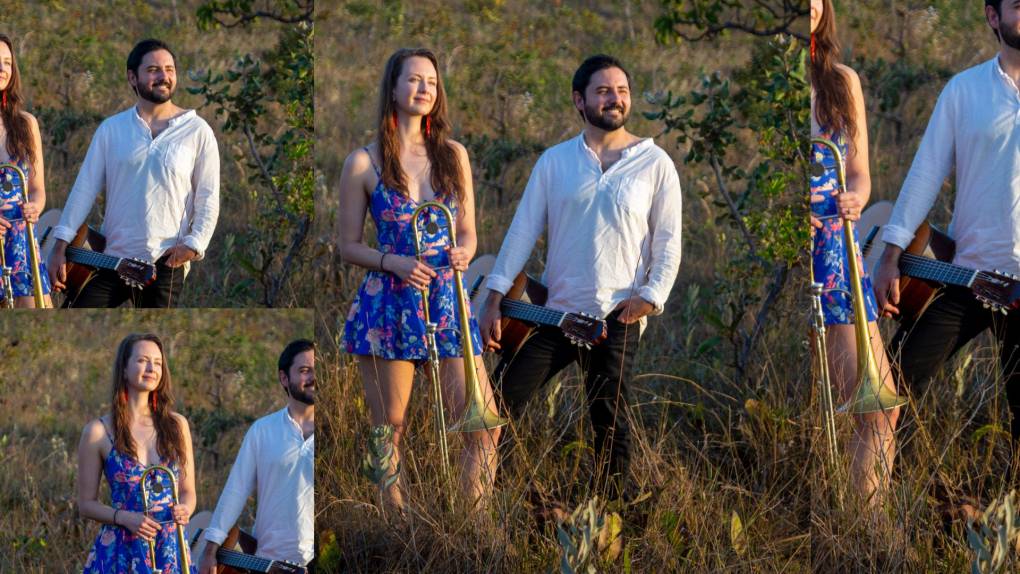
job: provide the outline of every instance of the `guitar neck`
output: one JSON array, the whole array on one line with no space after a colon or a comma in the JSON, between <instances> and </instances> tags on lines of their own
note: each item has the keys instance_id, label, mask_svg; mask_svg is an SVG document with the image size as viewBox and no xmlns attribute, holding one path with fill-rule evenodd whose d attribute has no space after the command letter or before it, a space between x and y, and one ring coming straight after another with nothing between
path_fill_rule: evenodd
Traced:
<instances>
[{"instance_id":1,"label":"guitar neck","mask_svg":"<svg viewBox=\"0 0 1020 574\"><path fill-rule=\"evenodd\" d=\"M273 565L273 561L268 559L224 548L220 548L216 554L217 562L222 565L253 572L268 573Z\"/></svg>"},{"instance_id":2,"label":"guitar neck","mask_svg":"<svg viewBox=\"0 0 1020 574\"><path fill-rule=\"evenodd\" d=\"M97 268L116 270L120 260L119 258L82 248L76 247L66 247L66 257L69 262L75 263Z\"/></svg>"},{"instance_id":3,"label":"guitar neck","mask_svg":"<svg viewBox=\"0 0 1020 574\"><path fill-rule=\"evenodd\" d=\"M547 308L522 301L517 300L503 299L500 308L501 314L507 317L533 323L558 327L561 325L566 313L553 310Z\"/></svg>"},{"instance_id":4,"label":"guitar neck","mask_svg":"<svg viewBox=\"0 0 1020 574\"><path fill-rule=\"evenodd\" d=\"M951 285L970 287L977 276L978 271L965 268L960 266L913 254L905 253L900 256L899 268L904 275Z\"/></svg>"}]
</instances>

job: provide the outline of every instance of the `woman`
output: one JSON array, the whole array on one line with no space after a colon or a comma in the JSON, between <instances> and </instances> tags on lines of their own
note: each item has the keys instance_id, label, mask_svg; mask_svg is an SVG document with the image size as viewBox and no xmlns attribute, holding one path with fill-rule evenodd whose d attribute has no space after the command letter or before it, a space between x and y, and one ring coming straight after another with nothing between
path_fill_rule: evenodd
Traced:
<instances>
[{"instance_id":1,"label":"woman","mask_svg":"<svg viewBox=\"0 0 1020 574\"><path fill-rule=\"evenodd\" d=\"M33 288L26 223L36 223L45 206L44 170L40 130L36 118L23 109L20 75L14 55L13 43L7 35L0 34L0 133L7 134L0 141L0 164L10 163L18 166L26 174L29 202L22 202L22 189L26 185L12 169L0 169L0 230L3 234L5 263L12 269L11 281L15 305L19 307L34 307ZM40 254L39 273L42 286L44 306L51 307L49 278ZM0 288L0 300L5 299L4 289Z\"/></svg>"},{"instance_id":2,"label":"woman","mask_svg":"<svg viewBox=\"0 0 1020 574\"><path fill-rule=\"evenodd\" d=\"M186 418L170 409L174 401L170 374L160 339L154 335L128 335L119 345L113 371L112 412L85 425L78 450L78 514L103 524L84 567L84 573L134 572L139 573L180 573L176 526L187 524L196 504L194 465L189 427ZM162 472L151 473L146 479L149 502L148 508L144 508L140 482L146 468L161 464L171 470L178 483L179 503L173 504L170 476ZM110 486L112 506L98 501L100 478L104 473ZM149 541L155 542L155 565L150 560Z\"/></svg>"},{"instance_id":3,"label":"woman","mask_svg":"<svg viewBox=\"0 0 1020 574\"><path fill-rule=\"evenodd\" d=\"M857 221L871 193L866 116L860 80L854 70L838 62L839 49L831 0L811 0L811 59L812 137L825 137L837 143L844 157L846 169L846 193L839 193L834 156L828 148L818 145L813 147L813 161L821 163L825 169L821 176L812 176L811 183L814 281L824 284L823 308L827 330L828 360L833 380L844 403L853 399L857 384L857 358L854 322L846 247L843 240L843 218ZM898 408L855 416L855 431L849 446L851 457L851 478L857 491L868 504L877 505L888 486L895 454L894 430L899 416ZM876 324L877 307L870 279L858 257L863 276L861 281L872 347L885 387L895 389L889 362ZM860 250L855 231L858 255Z\"/></svg>"},{"instance_id":4,"label":"woman","mask_svg":"<svg viewBox=\"0 0 1020 574\"><path fill-rule=\"evenodd\" d=\"M386 64L379 98L378 135L374 143L351 153L345 161L340 183L341 255L345 260L369 270L348 314L344 336L346 352L356 355L373 424L394 426L392 469L398 469L400 446L415 366L427 360L422 289L428 287L430 318L438 325L437 342L444 402L447 421L458 420L464 408L464 369L456 310L452 270L466 271L477 245L471 172L466 148L448 137L447 105L435 55L426 49L402 49L393 54ZM461 460L461 489L470 502L483 500L490 490L495 463L495 447L499 430L464 433L466 447ZM451 249L444 215L433 209L420 217L426 254L424 263L417 260L411 214L420 203L431 200L443 202L453 212L458 247ZM363 238L364 219L369 211L376 225L378 247L370 247ZM484 399L492 405L492 394L481 357L474 357ZM404 505L398 479L385 492L386 499L400 509ZM475 320L470 319L470 333L476 355L483 349Z\"/></svg>"}]
</instances>

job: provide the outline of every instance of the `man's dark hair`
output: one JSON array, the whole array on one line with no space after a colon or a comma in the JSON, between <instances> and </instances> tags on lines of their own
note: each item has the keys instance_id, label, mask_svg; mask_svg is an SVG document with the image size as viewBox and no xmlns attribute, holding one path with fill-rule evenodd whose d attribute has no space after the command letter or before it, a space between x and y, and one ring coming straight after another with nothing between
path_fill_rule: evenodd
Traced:
<instances>
[{"instance_id":1,"label":"man's dark hair","mask_svg":"<svg viewBox=\"0 0 1020 574\"><path fill-rule=\"evenodd\" d=\"M623 71L627 78L629 86L631 82L631 77L620 61L611 56L603 54L598 54L588 58L582 63L573 76L572 85L572 91L581 93L583 96L592 76L597 72L609 68L618 68Z\"/></svg>"},{"instance_id":2,"label":"man's dark hair","mask_svg":"<svg viewBox=\"0 0 1020 574\"><path fill-rule=\"evenodd\" d=\"M281 354L278 363L278 369L283 372L289 377L290 373L290 369L297 355L304 352L314 350L315 346L313 342L305 339L300 339L291 342L285 348Z\"/></svg>"},{"instance_id":3,"label":"man's dark hair","mask_svg":"<svg viewBox=\"0 0 1020 574\"><path fill-rule=\"evenodd\" d=\"M158 50L165 50L170 53L176 66L176 56L171 48L164 42L160 40L150 38L141 41L136 44L128 56L126 66L128 70L138 74L138 69L145 55Z\"/></svg>"}]
</instances>

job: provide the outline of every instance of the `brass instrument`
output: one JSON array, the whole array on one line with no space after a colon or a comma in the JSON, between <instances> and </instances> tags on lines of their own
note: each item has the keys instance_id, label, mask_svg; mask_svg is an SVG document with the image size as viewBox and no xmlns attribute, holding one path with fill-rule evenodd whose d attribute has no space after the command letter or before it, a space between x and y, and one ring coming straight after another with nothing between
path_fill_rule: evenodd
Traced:
<instances>
[{"instance_id":1,"label":"brass instrument","mask_svg":"<svg viewBox=\"0 0 1020 574\"><path fill-rule=\"evenodd\" d=\"M838 454L838 446L835 417L836 413L832 394L831 379L829 371L825 333L824 317L821 298L823 287L822 283L813 282L811 286L812 302L813 328L815 332L813 339L814 352L818 362L818 376L821 389L823 406L823 423L828 451L828 461L832 469L837 468Z\"/></svg>"},{"instance_id":2,"label":"brass instrument","mask_svg":"<svg viewBox=\"0 0 1020 574\"><path fill-rule=\"evenodd\" d=\"M857 357L857 389L852 399L846 404L840 407L838 411L859 414L890 410L907 403L907 399L886 388L883 383L872 349L861 283L861 272L858 260L859 256L854 239L853 222L843 217L844 239L846 249L854 317ZM829 139L816 137L811 140L812 144L819 144L827 147L831 150L836 161L838 185L842 194L847 191L844 159L837 145Z\"/></svg>"},{"instance_id":3,"label":"brass instrument","mask_svg":"<svg viewBox=\"0 0 1020 574\"><path fill-rule=\"evenodd\" d=\"M148 513L149 499L147 484L147 477L155 472L163 472L170 478L172 499L175 506L179 501L177 479L170 468L160 465L153 465L144 471L141 478L141 489L144 510ZM182 524L176 524L180 572L186 574L190 572L190 562L188 552L189 545ZM151 539L148 543L150 561L153 567L156 567L155 541ZM155 492L159 494L161 490Z\"/></svg>"},{"instance_id":4,"label":"brass instrument","mask_svg":"<svg viewBox=\"0 0 1020 574\"><path fill-rule=\"evenodd\" d=\"M435 338L437 326L431 319L429 309L429 287L422 289L424 314L426 325L425 340L429 355L429 369L433 384L439 444L443 461L445 479L450 480L449 455L445 432L470 432L493 429L506 425L509 421L488 408L482 397L475 364L473 344L470 331L469 306L464 291L461 272L454 268L454 288L457 298L458 321L465 376L465 408L461 419L446 429L439 373L438 349ZM419 218L421 213L434 208L445 215L451 250L457 246L454 218L449 208L440 202L428 201L419 205L412 214L412 223L418 260L422 260L424 253ZM438 231L438 223L432 222L426 227L430 234Z\"/></svg>"},{"instance_id":5,"label":"brass instrument","mask_svg":"<svg viewBox=\"0 0 1020 574\"><path fill-rule=\"evenodd\" d=\"M42 289L39 254L34 232L34 224L26 220L25 222L30 261L30 269L33 285L33 297L36 308L44 308L45 304ZM22 198L23 204L29 202L28 191L28 181L23 169L12 163L0 163L0 173L4 170L12 170L17 176L21 184ZM0 263L3 267L5 303L8 307L13 307L13 293L10 275L10 270L7 266L6 257ZM10 191L12 183L4 181L5 191ZM0 238L0 255L3 251L4 243Z\"/></svg>"},{"instance_id":6,"label":"brass instrument","mask_svg":"<svg viewBox=\"0 0 1020 574\"><path fill-rule=\"evenodd\" d=\"M3 307L9 309L14 309L14 301L12 279L12 268L8 266L6 261L4 232L0 232L0 289L2 289L3 299Z\"/></svg>"}]
</instances>

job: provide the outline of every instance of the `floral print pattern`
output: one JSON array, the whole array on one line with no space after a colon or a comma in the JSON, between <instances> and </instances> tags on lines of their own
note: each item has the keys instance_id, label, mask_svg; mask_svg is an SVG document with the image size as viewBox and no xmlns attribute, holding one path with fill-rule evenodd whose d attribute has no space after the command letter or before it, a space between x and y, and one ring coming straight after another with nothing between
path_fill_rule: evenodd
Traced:
<instances>
[{"instance_id":1,"label":"floral print pattern","mask_svg":"<svg viewBox=\"0 0 1020 574\"><path fill-rule=\"evenodd\" d=\"M820 230L813 228L813 245L812 249L814 281L823 284L822 303L825 325L852 324L854 320L844 239L843 219L837 215L836 198L830 194L839 187L835 158L830 148L816 143L812 148L812 161L821 164L825 170L818 176L812 175L810 183L812 198L811 209L814 216L821 219L823 226ZM858 264L862 274L861 283L868 322L877 320L877 306L870 278L867 274L860 256L860 243L855 226L854 241L857 246ZM848 146L841 135L835 136L823 129L820 136L830 139L836 143L845 158Z\"/></svg>"},{"instance_id":2,"label":"floral print pattern","mask_svg":"<svg viewBox=\"0 0 1020 574\"><path fill-rule=\"evenodd\" d=\"M426 323L421 291L403 282L397 275L380 271L368 271L347 316L344 332L345 351L351 354L376 356L380 358L419 361L427 360L428 355L424 340ZM419 224L427 250L424 261L438 273L430 286L428 297L430 319L437 324L436 341L440 358L462 357L453 272L448 260L449 239L445 215L436 209L419 216ZM398 191L387 188L380 179L371 195L370 211L375 223L379 248L382 252L414 257L416 250L411 215L419 204ZM476 321L472 316L469 321L475 355L481 354L482 345ZM450 194L443 194L436 199L447 205L455 219L457 215L456 199ZM381 173L373 161L377 177Z\"/></svg>"},{"instance_id":3,"label":"floral print pattern","mask_svg":"<svg viewBox=\"0 0 1020 574\"><path fill-rule=\"evenodd\" d=\"M172 494L170 478L164 473L159 472L148 475L147 482L149 501L150 517L163 525L155 540L156 552L156 566L150 564L148 543L121 526L103 524L85 564L83 572L87 574L176 574L180 572L176 527L172 515ZM111 503L114 508L134 512L143 512L141 478L146 469L135 459L112 448L104 464L104 473L111 488ZM179 472L176 465L167 465L179 479ZM197 574L197 566L191 561L190 574Z\"/></svg>"},{"instance_id":4,"label":"floral print pattern","mask_svg":"<svg viewBox=\"0 0 1020 574\"><path fill-rule=\"evenodd\" d=\"M21 210L22 187L23 183L12 169L0 170L0 216L12 225L4 234L4 254L7 266L11 268L12 291L15 297L32 296L33 289L26 224ZM45 263L40 259L40 274L43 294L49 294L51 289ZM27 162L18 161L17 165L29 176L29 166ZM4 290L0 287L0 300L4 300ZM11 184L10 192L4 189L7 183Z\"/></svg>"}]
</instances>

